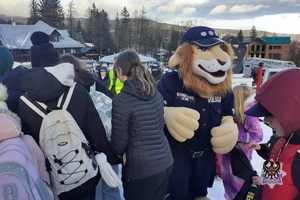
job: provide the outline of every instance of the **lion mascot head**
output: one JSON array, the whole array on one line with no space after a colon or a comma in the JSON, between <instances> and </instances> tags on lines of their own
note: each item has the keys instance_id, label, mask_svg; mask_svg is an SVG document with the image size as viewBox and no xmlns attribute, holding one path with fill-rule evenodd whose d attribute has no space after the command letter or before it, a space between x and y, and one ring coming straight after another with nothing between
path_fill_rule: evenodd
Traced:
<instances>
[{"instance_id":1,"label":"lion mascot head","mask_svg":"<svg viewBox=\"0 0 300 200\"><path fill-rule=\"evenodd\" d=\"M184 86L187 90L194 92L203 98L208 98L214 96L224 96L226 93L231 91L232 62L234 58L234 53L231 45L221 40L213 29L205 26L197 26L189 29L183 36L181 42L174 55L170 58L169 63L170 69L178 69L179 78L182 79Z\"/></svg>"}]
</instances>

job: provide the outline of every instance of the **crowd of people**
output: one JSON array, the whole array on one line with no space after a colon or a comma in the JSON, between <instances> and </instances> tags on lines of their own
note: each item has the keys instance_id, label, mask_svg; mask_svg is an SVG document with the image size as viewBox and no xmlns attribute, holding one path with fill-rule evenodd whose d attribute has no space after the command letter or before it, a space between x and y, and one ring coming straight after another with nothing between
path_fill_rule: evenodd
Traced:
<instances>
[{"instance_id":1,"label":"crowd of people","mask_svg":"<svg viewBox=\"0 0 300 200\"><path fill-rule=\"evenodd\" d=\"M38 114L24 101L19 100L23 96L36 102L45 104L48 112L59 109L58 103L65 98L65 94L73 87L73 92L66 110L70 113L80 128L89 144L91 144L93 152L101 152L116 174L121 176L123 191L122 195L117 185L113 186L106 182L104 171L98 171L96 175L79 186L59 193L53 192L53 199L91 200L98 199L119 200L123 199L130 200L164 200L170 188L169 179L181 181L171 173L174 168L173 153L168 140L164 132L165 125L164 118L164 101L163 86L159 84L164 73L160 62L156 61L151 63L149 69L143 65L135 51L127 50L121 52L114 60L113 67L110 71L107 66L102 66L98 69L97 76L89 72L80 60L71 54L58 54L46 33L38 31L31 35L31 70L20 66L13 68L14 59L11 52L6 47L0 47L0 82L7 88L8 96L6 100L7 108L20 117L22 133L31 135L36 143L40 144L40 131L43 124L43 118ZM237 144L251 162L253 148L266 160L262 176L253 176L252 181L258 186L263 185L262 200L275 199L282 195L287 199L293 199L300 198L299 164L300 156L300 131L299 111L300 93L298 85L300 74L298 69L284 70L275 75L259 89L254 99L250 99L255 95L252 88L247 86L235 86L232 91L234 98L234 114L233 118L238 128ZM242 187L245 181L235 176L231 169L231 151L219 157L221 170L218 174L223 182L225 192L224 196L226 200L233 200ZM112 101L111 120L111 137L108 138L103 123L90 94L91 87L104 94ZM263 121L270 125L279 137L270 144L259 144L263 137L263 133L258 117L265 117ZM177 162L175 168L183 174L187 173ZM46 161L43 174L47 174L51 167ZM278 182L274 183L267 182L269 176L277 178ZM211 155L216 156L211 149ZM201 199L210 199L206 197Z\"/></svg>"}]
</instances>

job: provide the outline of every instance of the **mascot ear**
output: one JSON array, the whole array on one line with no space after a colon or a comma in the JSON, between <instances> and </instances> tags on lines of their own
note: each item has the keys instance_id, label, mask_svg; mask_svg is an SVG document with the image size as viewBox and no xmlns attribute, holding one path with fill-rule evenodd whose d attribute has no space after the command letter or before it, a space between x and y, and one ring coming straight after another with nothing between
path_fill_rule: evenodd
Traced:
<instances>
[{"instance_id":1,"label":"mascot ear","mask_svg":"<svg viewBox=\"0 0 300 200\"><path fill-rule=\"evenodd\" d=\"M176 52L174 55L170 57L169 61L168 65L169 64L170 69L172 69L173 70L178 68L179 62L179 56L177 56Z\"/></svg>"}]
</instances>

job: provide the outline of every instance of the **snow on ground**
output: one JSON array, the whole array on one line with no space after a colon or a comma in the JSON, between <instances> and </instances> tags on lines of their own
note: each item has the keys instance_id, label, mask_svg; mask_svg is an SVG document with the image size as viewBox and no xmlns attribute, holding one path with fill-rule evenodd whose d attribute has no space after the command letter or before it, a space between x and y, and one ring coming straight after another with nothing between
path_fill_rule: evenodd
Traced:
<instances>
[{"instance_id":1,"label":"snow on ground","mask_svg":"<svg viewBox=\"0 0 300 200\"><path fill-rule=\"evenodd\" d=\"M224 195L224 189L223 184L221 179L217 178L215 180L212 188L209 188L208 193L208 197L212 199L210 200L225 200ZM252 161L251 162L252 164L254 169L260 174L262 168L263 160L260 156L257 155L256 151L253 151ZM272 129L265 125L266 124L261 123L261 125L263 129L263 141L260 143L264 143L267 142L272 134Z\"/></svg>"}]
</instances>

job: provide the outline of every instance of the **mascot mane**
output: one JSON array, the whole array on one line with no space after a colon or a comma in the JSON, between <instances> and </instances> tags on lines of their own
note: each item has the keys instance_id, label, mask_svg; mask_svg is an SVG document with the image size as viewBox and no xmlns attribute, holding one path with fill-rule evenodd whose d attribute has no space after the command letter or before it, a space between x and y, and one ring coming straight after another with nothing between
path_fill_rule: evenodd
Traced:
<instances>
[{"instance_id":1,"label":"mascot mane","mask_svg":"<svg viewBox=\"0 0 300 200\"><path fill-rule=\"evenodd\" d=\"M232 92L232 86L231 82L232 74L232 65L227 72L226 78L222 83L218 84L212 84L208 82L205 78L195 73L192 68L193 64L193 56L195 53L193 49L191 44L187 43L183 43L176 51L176 55L175 62L170 59L170 66L174 69L178 70L179 77L183 82L184 87L189 91L193 92L197 94L203 98L209 98L215 96L225 96L228 92ZM234 57L234 53L230 45L226 43L223 46L225 51L230 57L233 62Z\"/></svg>"}]
</instances>

